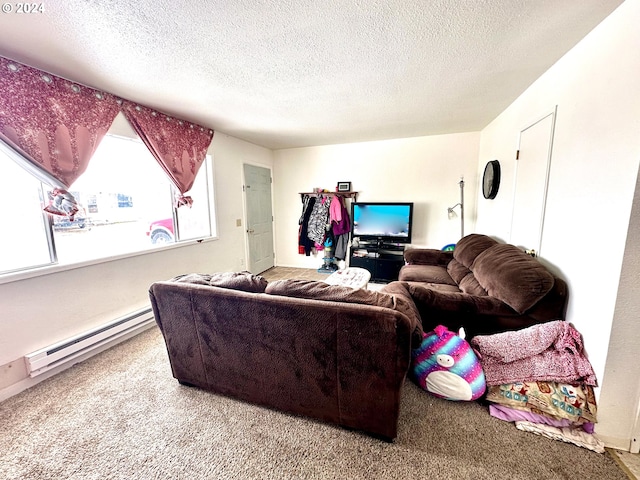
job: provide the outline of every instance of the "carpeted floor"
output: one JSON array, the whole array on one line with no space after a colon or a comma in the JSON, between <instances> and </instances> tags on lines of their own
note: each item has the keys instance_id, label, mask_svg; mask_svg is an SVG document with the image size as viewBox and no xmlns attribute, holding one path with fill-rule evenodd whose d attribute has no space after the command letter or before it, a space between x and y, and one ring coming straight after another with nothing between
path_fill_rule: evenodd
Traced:
<instances>
[{"instance_id":1,"label":"carpeted floor","mask_svg":"<svg viewBox=\"0 0 640 480\"><path fill-rule=\"evenodd\" d=\"M519 478L624 480L628 478L608 454L599 454L573 445L555 441L517 430L513 425L490 417L486 406L473 402L451 402L432 397L407 380L403 393L398 438L390 444L360 433L259 407L180 385L172 378L163 339L155 327L126 342L100 354L0 404L0 478L5 480L74 479L273 479L474 479Z\"/></svg>"}]
</instances>

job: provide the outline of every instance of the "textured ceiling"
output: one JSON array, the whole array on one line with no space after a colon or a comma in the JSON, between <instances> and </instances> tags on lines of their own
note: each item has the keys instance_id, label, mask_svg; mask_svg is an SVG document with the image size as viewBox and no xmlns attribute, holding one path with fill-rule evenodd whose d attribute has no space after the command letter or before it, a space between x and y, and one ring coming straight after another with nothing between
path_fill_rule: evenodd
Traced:
<instances>
[{"instance_id":1,"label":"textured ceiling","mask_svg":"<svg viewBox=\"0 0 640 480\"><path fill-rule=\"evenodd\" d=\"M272 148L284 148L481 130L546 70L618 6L622 0L244 0L191 1L145 0L44 0L44 13L21 14L15 12L0 14L0 55L184 118L250 142Z\"/></svg>"}]
</instances>

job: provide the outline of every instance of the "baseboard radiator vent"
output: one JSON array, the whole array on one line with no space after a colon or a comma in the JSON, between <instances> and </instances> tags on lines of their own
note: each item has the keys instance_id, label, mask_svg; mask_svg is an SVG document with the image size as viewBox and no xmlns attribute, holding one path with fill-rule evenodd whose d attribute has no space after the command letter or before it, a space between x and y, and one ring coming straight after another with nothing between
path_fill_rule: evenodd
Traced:
<instances>
[{"instance_id":1,"label":"baseboard radiator vent","mask_svg":"<svg viewBox=\"0 0 640 480\"><path fill-rule=\"evenodd\" d=\"M130 335L148 328L154 321L153 310L149 307L133 312L126 316L117 319L103 326L66 340L39 350L25 356L26 364L30 377L35 377L57 367L72 361L117 340L126 335Z\"/></svg>"}]
</instances>

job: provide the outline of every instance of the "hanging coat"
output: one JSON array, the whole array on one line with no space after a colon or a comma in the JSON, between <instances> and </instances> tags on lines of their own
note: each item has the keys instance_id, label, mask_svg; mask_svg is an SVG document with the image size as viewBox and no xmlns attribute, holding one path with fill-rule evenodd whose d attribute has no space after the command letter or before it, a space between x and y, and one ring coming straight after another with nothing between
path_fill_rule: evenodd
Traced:
<instances>
[{"instance_id":1,"label":"hanging coat","mask_svg":"<svg viewBox=\"0 0 640 480\"><path fill-rule=\"evenodd\" d=\"M334 201L338 200L340 205L340 214L335 216L339 218L339 221L332 223L332 230L335 237L335 249L334 256L339 260L344 260L347 256L349 237L351 229L349 214L341 197L335 196Z\"/></svg>"},{"instance_id":2,"label":"hanging coat","mask_svg":"<svg viewBox=\"0 0 640 480\"><path fill-rule=\"evenodd\" d=\"M308 238L317 244L323 245L329 220L329 209L330 203L325 197L321 197L315 200L309 221L307 232Z\"/></svg>"},{"instance_id":3,"label":"hanging coat","mask_svg":"<svg viewBox=\"0 0 640 480\"><path fill-rule=\"evenodd\" d=\"M309 221L316 199L316 198L305 195L303 198L303 207L302 214L299 220L299 231L298 233L299 239L298 243L299 247L298 252L307 256L309 256L313 247L314 243L307 235L308 229Z\"/></svg>"}]
</instances>

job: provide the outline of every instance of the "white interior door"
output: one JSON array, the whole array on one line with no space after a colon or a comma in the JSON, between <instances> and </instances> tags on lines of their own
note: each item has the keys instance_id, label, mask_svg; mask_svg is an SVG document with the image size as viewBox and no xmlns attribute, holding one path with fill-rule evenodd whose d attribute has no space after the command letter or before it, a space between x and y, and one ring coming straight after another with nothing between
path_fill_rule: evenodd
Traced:
<instances>
[{"instance_id":1,"label":"white interior door","mask_svg":"<svg viewBox=\"0 0 640 480\"><path fill-rule=\"evenodd\" d=\"M516 162L514 196L510 238L509 242L529 250L535 250L536 254L540 253L541 242L544 223L544 217L555 119L555 111L520 131L518 154Z\"/></svg>"},{"instance_id":2,"label":"white interior door","mask_svg":"<svg viewBox=\"0 0 640 480\"><path fill-rule=\"evenodd\" d=\"M256 275L274 266L273 218L272 213L271 182L271 171L267 168L244 164L246 215L246 227L248 247L248 270Z\"/></svg>"}]
</instances>

